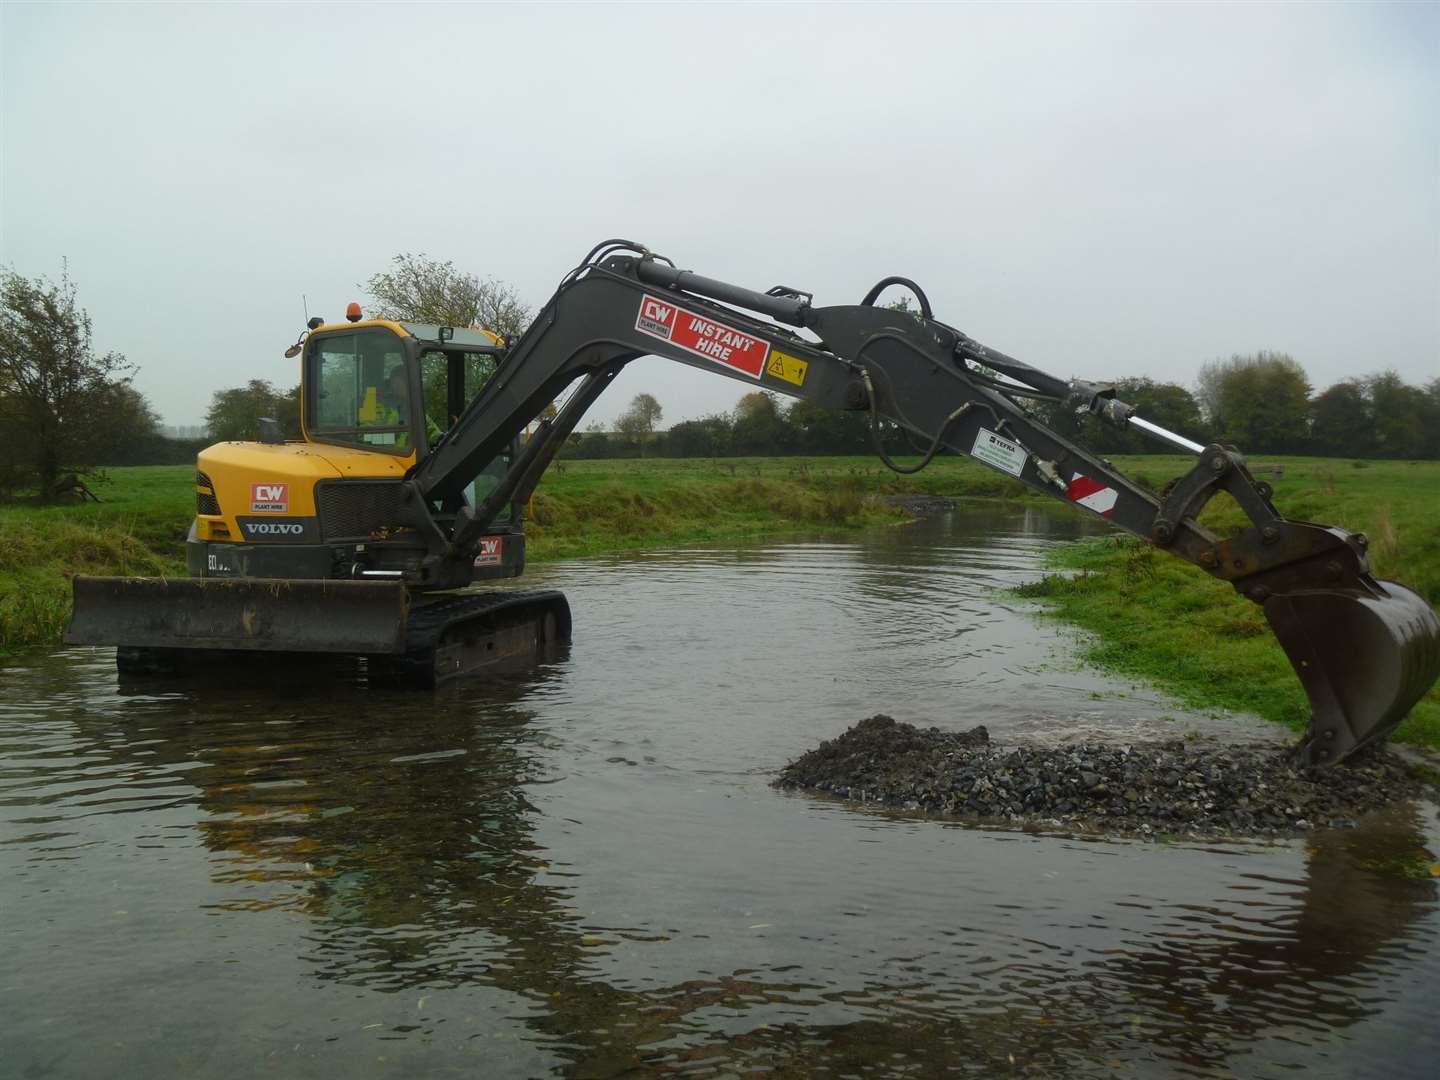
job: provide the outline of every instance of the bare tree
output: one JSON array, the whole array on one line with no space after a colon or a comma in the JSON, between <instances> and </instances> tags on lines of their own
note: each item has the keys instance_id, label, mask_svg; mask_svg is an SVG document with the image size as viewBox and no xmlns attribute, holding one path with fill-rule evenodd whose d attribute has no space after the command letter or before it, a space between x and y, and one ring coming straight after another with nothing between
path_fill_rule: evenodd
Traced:
<instances>
[{"instance_id":1,"label":"bare tree","mask_svg":"<svg viewBox=\"0 0 1440 1080\"><path fill-rule=\"evenodd\" d=\"M639 444L642 456L659 420L662 416L662 408L657 399L647 393L640 393L635 396L627 410L616 420L616 430L629 440Z\"/></svg>"},{"instance_id":2,"label":"bare tree","mask_svg":"<svg viewBox=\"0 0 1440 1080\"><path fill-rule=\"evenodd\" d=\"M513 286L494 278L483 279L456 269L452 262L433 259L423 254L402 253L392 258L390 271L374 275L360 287L373 298L367 313L375 317L464 327L481 326L498 334L508 342L516 341L528 325L530 312Z\"/></svg>"}]
</instances>

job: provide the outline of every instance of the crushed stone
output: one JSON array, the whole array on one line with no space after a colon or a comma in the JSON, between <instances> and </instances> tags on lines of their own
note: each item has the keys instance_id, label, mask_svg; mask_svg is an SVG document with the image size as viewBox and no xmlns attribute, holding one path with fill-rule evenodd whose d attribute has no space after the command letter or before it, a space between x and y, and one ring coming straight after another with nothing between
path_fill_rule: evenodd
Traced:
<instances>
[{"instance_id":1,"label":"crushed stone","mask_svg":"<svg viewBox=\"0 0 1440 1080\"><path fill-rule=\"evenodd\" d=\"M1189 746L1180 740L1123 745L997 746L983 726L964 732L924 729L876 714L786 765L775 782L778 787L825 793L887 809L979 822L1149 836L1293 836L1318 828L1345 828L1366 812L1435 792L1417 771L1382 748L1365 752L1329 769L1303 769L1272 746L1218 748Z\"/></svg>"}]
</instances>

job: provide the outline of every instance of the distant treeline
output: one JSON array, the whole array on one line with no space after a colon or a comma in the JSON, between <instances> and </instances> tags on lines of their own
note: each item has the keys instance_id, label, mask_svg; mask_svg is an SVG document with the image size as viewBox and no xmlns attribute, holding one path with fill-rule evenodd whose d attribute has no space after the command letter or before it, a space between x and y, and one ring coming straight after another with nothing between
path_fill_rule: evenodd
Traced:
<instances>
[{"instance_id":1,"label":"distant treeline","mask_svg":"<svg viewBox=\"0 0 1440 1080\"><path fill-rule=\"evenodd\" d=\"M173 438L154 431L133 436L123 443L110 445L99 451L95 466L118 466L193 464L199 452L216 441L207 437L195 438Z\"/></svg>"},{"instance_id":2,"label":"distant treeline","mask_svg":"<svg viewBox=\"0 0 1440 1080\"><path fill-rule=\"evenodd\" d=\"M1250 453L1293 454L1355 458L1440 459L1440 376L1420 388L1406 383L1393 371L1346 380L1314 395L1302 367L1287 355L1263 353L1205 365L1194 393L1179 385L1140 378L1115 380L1116 394L1147 420L1199 442L1223 441ZM744 396L734 410L680 423L658 432L590 430L573 436L562 456L577 458L784 456L859 455L873 452L868 413L829 410L760 390ZM163 435L147 402L127 384L115 389L90 425L89 464L95 466L186 464L213 441L256 438L259 416L277 416L287 437L298 438L299 387L280 389L255 379L244 386L217 391L206 418L211 436L179 439ZM1032 402L1037 418L1064 435L1101 454L1166 453L1168 448L1131 429L1115 429L1088 415L1079 416L1056 402ZM924 451L888 423L882 427L882 443L892 455ZM4 393L0 393L0 434L7 428ZM15 487L0 476L0 490Z\"/></svg>"},{"instance_id":3,"label":"distant treeline","mask_svg":"<svg viewBox=\"0 0 1440 1080\"><path fill-rule=\"evenodd\" d=\"M1440 376L1421 387L1406 384L1394 371L1345 380L1315 395L1301 365L1284 354L1263 353L1210 363L1202 369L1196 390L1143 378L1115 380L1116 397L1136 407L1138 416L1200 443L1221 441L1249 453L1292 454L1356 458L1440 459ZM699 457L862 454L872 450L868 414L830 411L762 391L745 395L734 410L680 423L650 435L592 430L574 436L564 455L582 459L652 456ZM1079 416L1058 402L1036 401L1030 405L1041 422L1098 453L1125 454L1174 451L1131 428L1116 429L1088 414ZM907 439L892 427L883 438L888 453L916 452Z\"/></svg>"}]
</instances>

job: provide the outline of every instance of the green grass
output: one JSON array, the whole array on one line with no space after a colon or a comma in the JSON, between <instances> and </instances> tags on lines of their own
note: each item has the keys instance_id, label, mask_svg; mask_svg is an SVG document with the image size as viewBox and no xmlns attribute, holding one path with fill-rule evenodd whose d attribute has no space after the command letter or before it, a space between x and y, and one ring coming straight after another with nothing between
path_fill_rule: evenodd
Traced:
<instances>
[{"instance_id":1,"label":"green grass","mask_svg":"<svg viewBox=\"0 0 1440 1080\"><path fill-rule=\"evenodd\" d=\"M795 482L822 490L853 487L874 494L908 493L959 496L1019 496L1028 491L1022 485L966 458L950 457L936 459L922 472L911 477L893 473L872 456L681 459L561 460L547 473L540 490L589 491L612 482L620 482L629 489L646 492L676 485L715 485L743 478ZM911 465L919 459L911 457L899 459Z\"/></svg>"},{"instance_id":2,"label":"green grass","mask_svg":"<svg viewBox=\"0 0 1440 1080\"><path fill-rule=\"evenodd\" d=\"M1247 711L1301 730L1308 723L1309 703L1259 607L1187 564L1126 536L1067 545L1052 555L1055 568L1065 571L1019 591L1044 603L1063 620L1095 634L1083 655L1087 662L1150 680L1193 706ZM1323 459L1283 458L1284 476L1265 478L1275 486L1275 503L1287 517L1317 521L1369 535L1372 573L1412 587L1434 605L1440 605L1440 463L1363 462ZM1395 733L1398 740L1440 747L1440 690L1432 689ZM1189 459L1130 458L1115 462L1133 476L1144 476L1156 487L1188 466ZM1201 520L1219 533L1230 533L1245 523L1237 508L1222 497L1214 501Z\"/></svg>"},{"instance_id":3,"label":"green grass","mask_svg":"<svg viewBox=\"0 0 1440 1080\"><path fill-rule=\"evenodd\" d=\"M159 466L109 469L105 480L90 483L103 502L42 507L20 504L0 505L0 655L58 644L70 611L70 579L76 574L184 574L183 543L194 512L194 466Z\"/></svg>"},{"instance_id":4,"label":"green grass","mask_svg":"<svg viewBox=\"0 0 1440 1080\"><path fill-rule=\"evenodd\" d=\"M941 461L914 477L899 476L869 458L669 459L562 462L552 468L536 494L527 526L527 552L537 561L672 544L739 541L823 528L850 528L905 520L905 514L887 505L883 497L890 494L1019 495L1026 489L982 467L961 459Z\"/></svg>"}]
</instances>

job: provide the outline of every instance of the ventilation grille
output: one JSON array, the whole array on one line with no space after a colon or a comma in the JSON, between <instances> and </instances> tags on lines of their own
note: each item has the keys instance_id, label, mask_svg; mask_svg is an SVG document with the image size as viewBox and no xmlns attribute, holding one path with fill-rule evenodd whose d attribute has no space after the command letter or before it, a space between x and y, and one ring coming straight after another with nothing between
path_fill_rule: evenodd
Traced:
<instances>
[{"instance_id":1,"label":"ventilation grille","mask_svg":"<svg viewBox=\"0 0 1440 1080\"><path fill-rule=\"evenodd\" d=\"M317 502L322 536L327 541L368 539L377 529L399 525L400 484L399 480L390 482L353 482L323 483L317 486Z\"/></svg>"},{"instance_id":2,"label":"ventilation grille","mask_svg":"<svg viewBox=\"0 0 1440 1080\"><path fill-rule=\"evenodd\" d=\"M197 515L221 515L221 509L210 478L204 472L197 472L196 479L196 485Z\"/></svg>"}]
</instances>

